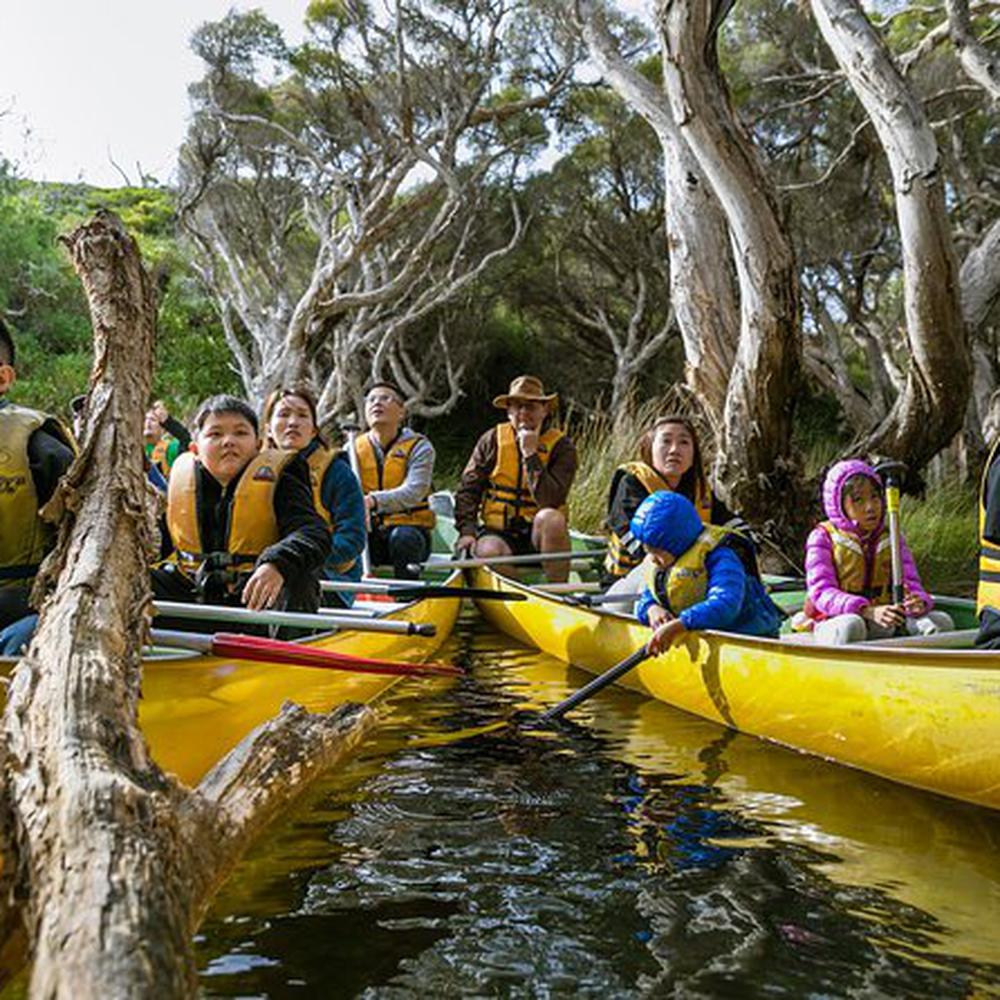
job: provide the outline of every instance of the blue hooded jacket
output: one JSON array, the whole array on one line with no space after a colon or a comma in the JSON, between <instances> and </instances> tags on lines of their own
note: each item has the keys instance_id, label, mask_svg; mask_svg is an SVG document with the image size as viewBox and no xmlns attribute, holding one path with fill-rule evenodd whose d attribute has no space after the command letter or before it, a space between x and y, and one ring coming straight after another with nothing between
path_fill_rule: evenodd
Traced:
<instances>
[{"instance_id":1,"label":"blue hooded jacket","mask_svg":"<svg viewBox=\"0 0 1000 1000\"><path fill-rule=\"evenodd\" d=\"M709 552L705 561L708 578L705 600L681 611L678 616L688 630L713 629L748 635L777 637L781 621L781 613L768 596L760 580L748 575L739 557L733 549L724 543ZM678 558L696 542L704 527L693 504L680 493L659 490L647 497L638 508L630 524L632 535L646 545L665 550ZM646 586L636 606L636 617L646 625L650 608L656 602Z\"/></svg>"}]
</instances>

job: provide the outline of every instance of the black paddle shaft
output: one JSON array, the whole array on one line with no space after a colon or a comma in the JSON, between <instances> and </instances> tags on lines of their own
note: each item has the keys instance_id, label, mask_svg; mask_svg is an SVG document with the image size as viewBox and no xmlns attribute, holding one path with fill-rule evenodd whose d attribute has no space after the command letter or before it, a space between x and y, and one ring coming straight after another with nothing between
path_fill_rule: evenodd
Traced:
<instances>
[{"instance_id":1,"label":"black paddle shaft","mask_svg":"<svg viewBox=\"0 0 1000 1000\"><path fill-rule=\"evenodd\" d=\"M560 718L567 712L603 689L627 673L651 655L647 647L643 646L624 660L609 669L578 690L572 695L541 715L537 721L540 726Z\"/></svg>"}]
</instances>

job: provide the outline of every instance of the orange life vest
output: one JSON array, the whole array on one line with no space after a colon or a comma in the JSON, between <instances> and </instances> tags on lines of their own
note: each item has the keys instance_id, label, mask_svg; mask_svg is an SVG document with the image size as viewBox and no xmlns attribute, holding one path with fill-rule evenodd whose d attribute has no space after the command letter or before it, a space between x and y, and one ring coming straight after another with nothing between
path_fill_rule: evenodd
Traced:
<instances>
[{"instance_id":1,"label":"orange life vest","mask_svg":"<svg viewBox=\"0 0 1000 1000\"><path fill-rule=\"evenodd\" d=\"M637 461L624 464L615 471L608 496L608 504L609 508L616 494L621 478L627 474L633 475L645 488L649 494L670 488L656 470L644 462ZM643 555L634 556L629 552L623 539L611 528L608 543L608 553L605 558L604 569L609 576L623 577L642 561ZM711 524L712 493L707 483L701 480L696 485L694 505L703 524Z\"/></svg>"},{"instance_id":2,"label":"orange life vest","mask_svg":"<svg viewBox=\"0 0 1000 1000\"><path fill-rule=\"evenodd\" d=\"M377 490L390 490L402 486L405 481L411 452L417 443L426 439L421 435L415 434L401 441L396 441L385 450L381 464L368 432L355 438L355 449L359 466L362 490L366 495ZM373 521L377 526L388 527L407 525L432 529L437 520L425 497L419 503L400 511L389 513L373 512Z\"/></svg>"},{"instance_id":3,"label":"orange life vest","mask_svg":"<svg viewBox=\"0 0 1000 1000\"><path fill-rule=\"evenodd\" d=\"M498 425L495 429L497 444L497 456L484 493L481 511L482 522L489 529L504 530L520 521L530 524L538 510L538 506L525 482L524 469L514 426L508 421ZM564 437L563 431L551 427L540 435L536 453L543 466L547 466L557 442ZM566 513L565 505L559 509Z\"/></svg>"},{"instance_id":4,"label":"orange life vest","mask_svg":"<svg viewBox=\"0 0 1000 1000\"><path fill-rule=\"evenodd\" d=\"M221 572L229 585L234 588L241 574L252 572L259 556L266 548L280 539L274 507L274 491L284 469L297 453L267 448L255 456L243 470L233 496L226 535L226 546L223 552L205 552L200 533L197 500L197 458L191 451L180 455L172 467L167 496L167 524L175 549L172 559L186 574L194 576L205 563L210 563L213 571Z\"/></svg>"},{"instance_id":5,"label":"orange life vest","mask_svg":"<svg viewBox=\"0 0 1000 1000\"><path fill-rule=\"evenodd\" d=\"M888 603L891 599L891 545L889 533L884 527L876 545L874 559L869 576L866 562L864 545L857 534L839 529L829 521L823 521L820 526L830 535L832 543L832 555L840 590L867 597L874 603Z\"/></svg>"},{"instance_id":6,"label":"orange life vest","mask_svg":"<svg viewBox=\"0 0 1000 1000\"><path fill-rule=\"evenodd\" d=\"M322 487L327 470L341 452L321 446L314 449L306 459L309 469L314 506L316 510L330 528L332 534L337 530L332 514L322 500ZM356 558L333 566L334 571L338 573L346 573L356 564Z\"/></svg>"}]
</instances>

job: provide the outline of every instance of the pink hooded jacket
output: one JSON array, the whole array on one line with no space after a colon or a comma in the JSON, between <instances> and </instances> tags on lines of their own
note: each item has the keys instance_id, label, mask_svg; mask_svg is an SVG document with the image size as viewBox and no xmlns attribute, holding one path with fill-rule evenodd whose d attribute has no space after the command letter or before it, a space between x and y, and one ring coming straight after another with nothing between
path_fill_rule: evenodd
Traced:
<instances>
[{"instance_id":1,"label":"pink hooded jacket","mask_svg":"<svg viewBox=\"0 0 1000 1000\"><path fill-rule=\"evenodd\" d=\"M811 609L807 604L807 612L812 618L823 619L850 613L858 614L872 602L867 597L841 590L833 560L833 545L829 533L821 526L816 526L809 535L806 545L805 564L807 590ZM823 485L823 504L828 519L840 530L854 534L862 544L869 566L873 559L877 542L883 531L883 521L873 534L864 538L860 536L857 523L847 517L843 510L842 499L844 485L852 476L860 474L867 476L882 488L881 479L871 466L857 458L836 463L828 472ZM933 602L921 583L914 560L905 540L900 538L904 584L906 591L921 598L927 611L931 609Z\"/></svg>"}]
</instances>

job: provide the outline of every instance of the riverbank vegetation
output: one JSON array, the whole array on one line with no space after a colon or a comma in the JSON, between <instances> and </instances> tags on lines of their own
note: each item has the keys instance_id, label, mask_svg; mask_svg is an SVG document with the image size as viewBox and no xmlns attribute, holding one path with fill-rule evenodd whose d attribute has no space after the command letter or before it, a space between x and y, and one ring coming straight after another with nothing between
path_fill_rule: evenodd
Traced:
<instances>
[{"instance_id":1,"label":"riverbank vegetation","mask_svg":"<svg viewBox=\"0 0 1000 1000\"><path fill-rule=\"evenodd\" d=\"M562 415L581 442L584 462L573 505L580 527L598 529L609 475L648 416L683 403L720 446L712 477L725 496L757 522L780 519L773 536L794 552L820 466L848 452L875 451L904 459L928 482L974 482L996 422L1000 151L989 81L974 73L974 46L953 47L944 6L851 12L852 45L879 64L884 94L867 94L840 51L832 0L795 8L775 0L747 0L713 23L719 65L705 66L685 48L694 24L665 18L658 33L605 5L580 1L572 5L476 3L459 25L443 3L404 4L399 25L378 23L362 5L312 3L305 43L291 46L260 13L233 13L195 34L205 76L192 87L193 120L174 184L113 190L28 182L8 163L0 177L0 309L17 331L23 356L17 398L65 414L68 398L86 388L90 322L57 238L102 204L116 211L138 239L160 297L155 393L183 418L212 391L242 391L257 402L275 381L305 374L321 389L323 414L333 422L357 408L359 389L371 375L390 376L405 386L415 424L439 445L439 486L452 486L471 443L496 417L489 400L517 374L531 370L560 393ZM675 121L671 95L701 80L727 96L734 118L713 104L717 128L743 134L739 154ZM914 213L937 220L933 247L910 216L897 160L909 156L913 172L947 188ZM756 165L728 190L710 164L732 156ZM957 512L965 493L948 487L911 509ZM886 106L908 108L908 120L893 125L901 151L879 122ZM932 268L916 283L905 264L912 255ZM661 71L665 53L689 75L680 81ZM975 8L972 29L989 34L984 16ZM398 45L406 54L407 72L397 73ZM690 5L674 3L669 10L685 19ZM753 252L740 263L730 246Z\"/></svg>"}]
</instances>

